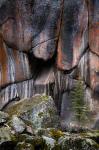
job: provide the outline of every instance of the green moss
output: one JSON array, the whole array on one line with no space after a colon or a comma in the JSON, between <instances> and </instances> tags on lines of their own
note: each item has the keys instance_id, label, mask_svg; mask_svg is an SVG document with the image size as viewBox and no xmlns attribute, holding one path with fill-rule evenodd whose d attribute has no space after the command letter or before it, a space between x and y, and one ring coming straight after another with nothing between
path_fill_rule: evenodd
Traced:
<instances>
[{"instance_id":1,"label":"green moss","mask_svg":"<svg viewBox=\"0 0 99 150\"><path fill-rule=\"evenodd\" d=\"M50 132L49 132L52 137L56 140L57 140L61 137L65 135L64 134L63 132L59 130L51 129Z\"/></svg>"},{"instance_id":2,"label":"green moss","mask_svg":"<svg viewBox=\"0 0 99 150\"><path fill-rule=\"evenodd\" d=\"M40 137L35 137L32 143L35 149L38 147L41 149L39 150L44 150L45 146L45 141ZM45 150L47 150L46 148Z\"/></svg>"},{"instance_id":3,"label":"green moss","mask_svg":"<svg viewBox=\"0 0 99 150\"><path fill-rule=\"evenodd\" d=\"M61 150L61 148L59 144L57 143L56 143L54 148L52 149L55 150Z\"/></svg>"},{"instance_id":4,"label":"green moss","mask_svg":"<svg viewBox=\"0 0 99 150\"><path fill-rule=\"evenodd\" d=\"M11 107L7 110L6 111L10 116L15 115L19 116L21 114L32 109L33 108L37 105L44 101L46 101L50 98L48 96L44 95L39 95L34 97L33 97L30 99L24 99L20 101L15 103L14 105L10 106Z\"/></svg>"},{"instance_id":5,"label":"green moss","mask_svg":"<svg viewBox=\"0 0 99 150\"><path fill-rule=\"evenodd\" d=\"M54 113L55 115L55 110L51 109L48 110L48 111L51 117L52 116L53 116Z\"/></svg>"},{"instance_id":6,"label":"green moss","mask_svg":"<svg viewBox=\"0 0 99 150\"><path fill-rule=\"evenodd\" d=\"M0 128L0 142L2 143L8 141L17 141L16 135L11 132L11 128L9 127L4 127Z\"/></svg>"},{"instance_id":7,"label":"green moss","mask_svg":"<svg viewBox=\"0 0 99 150\"><path fill-rule=\"evenodd\" d=\"M36 146L40 146L40 148L43 148L44 147L45 141L42 139L42 137L39 137L39 136L32 136L27 134L20 134L18 138L18 142L20 142L20 143L24 143L24 144L22 144L24 146L25 143L28 143L31 145L35 148ZM26 146L26 145L25 146Z\"/></svg>"},{"instance_id":8,"label":"green moss","mask_svg":"<svg viewBox=\"0 0 99 150\"><path fill-rule=\"evenodd\" d=\"M41 96L42 101L48 101L49 98L50 97L44 94Z\"/></svg>"},{"instance_id":9,"label":"green moss","mask_svg":"<svg viewBox=\"0 0 99 150\"><path fill-rule=\"evenodd\" d=\"M40 118L44 115L43 111L42 113L41 111L38 115Z\"/></svg>"},{"instance_id":10,"label":"green moss","mask_svg":"<svg viewBox=\"0 0 99 150\"><path fill-rule=\"evenodd\" d=\"M38 137L34 139L34 144L37 145L42 145L43 142L44 144L44 140L40 137Z\"/></svg>"},{"instance_id":11,"label":"green moss","mask_svg":"<svg viewBox=\"0 0 99 150\"><path fill-rule=\"evenodd\" d=\"M34 150L34 149L33 145L29 144L31 143L19 142L16 147L17 150L23 150L27 149L30 150Z\"/></svg>"}]
</instances>

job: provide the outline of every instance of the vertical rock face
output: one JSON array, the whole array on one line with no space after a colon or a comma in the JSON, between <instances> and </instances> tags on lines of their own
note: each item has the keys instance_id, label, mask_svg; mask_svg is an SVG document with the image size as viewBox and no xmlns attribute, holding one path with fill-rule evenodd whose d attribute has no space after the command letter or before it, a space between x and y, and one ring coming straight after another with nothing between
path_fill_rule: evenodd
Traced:
<instances>
[{"instance_id":1,"label":"vertical rock face","mask_svg":"<svg viewBox=\"0 0 99 150\"><path fill-rule=\"evenodd\" d=\"M71 106L71 101L70 94L71 90L75 87L75 84L79 78L83 79L85 86L85 101L89 102L90 109L94 115L95 120L99 120L99 53L99 0L44 0L46 1L40 0L2 0L0 3L0 109L2 109L10 102L24 98L31 97L37 93L45 93L49 95L53 96L59 112L61 116L63 121L63 125L71 122L72 112L67 108Z\"/></svg>"},{"instance_id":2,"label":"vertical rock face","mask_svg":"<svg viewBox=\"0 0 99 150\"><path fill-rule=\"evenodd\" d=\"M58 28L59 24L58 21L60 17L60 10L61 0L56 1L50 0L43 1L37 0L38 1L28 0L30 1L24 0L26 1L20 0L15 0L14 2L11 0L10 1L3 4L3 6L1 6L1 10L0 14L2 14L0 17L0 21L2 25L2 29L3 38L9 46L16 49L20 51L26 51L26 52L31 50L34 54L36 57L40 57L41 58L46 59L50 58L53 54L55 50L57 38L58 36ZM6 21L5 22L5 23L2 22Z\"/></svg>"},{"instance_id":3,"label":"vertical rock face","mask_svg":"<svg viewBox=\"0 0 99 150\"><path fill-rule=\"evenodd\" d=\"M0 87L7 85L5 84L10 84L12 83L21 81L27 79L31 77L31 73L30 69L29 62L27 55L23 53L21 53L17 51L16 50L9 47L3 42L3 38L1 34L0 36L0 72L1 70L0 75Z\"/></svg>"},{"instance_id":4,"label":"vertical rock face","mask_svg":"<svg viewBox=\"0 0 99 150\"><path fill-rule=\"evenodd\" d=\"M68 0L64 1L63 15L62 18L61 30L59 39L58 50L58 62L57 60L58 66L59 68L68 70L75 66L79 60L82 54L86 48L88 44L88 11L87 6L85 2L86 1L80 0Z\"/></svg>"},{"instance_id":5,"label":"vertical rock face","mask_svg":"<svg viewBox=\"0 0 99 150\"><path fill-rule=\"evenodd\" d=\"M98 0L89 0L89 46L91 51L95 53L99 56L99 4Z\"/></svg>"},{"instance_id":6,"label":"vertical rock face","mask_svg":"<svg viewBox=\"0 0 99 150\"><path fill-rule=\"evenodd\" d=\"M17 0L14 1L11 0L7 1L1 1L0 4L0 90L1 90L0 94L0 98L2 103L1 108L10 100L17 98L17 97L22 98L26 97L30 97L37 92L40 92L38 86L42 86L42 82L38 84L38 71L41 75L40 79L41 77L42 79L43 66L42 65L42 69L38 68L38 59L35 61L37 62L35 65L34 54L37 58L41 58L45 60L51 58L56 50L58 35L59 35L60 23L61 17L60 19L61 4L61 0L55 1L51 0L53 1L48 0L44 1L36 0L38 1L28 0L30 1L24 0L26 1L22 0L21 1ZM49 72L45 77L47 81L49 79ZM43 93L46 89L46 83L45 85L45 89L44 86L42 90ZM37 76L37 80L34 81L35 76ZM36 71L34 71L35 69L36 67ZM46 70L45 72L44 74L46 74ZM50 71L50 66L49 69ZM41 69L41 74L40 72ZM48 79L47 78L48 75Z\"/></svg>"}]
</instances>

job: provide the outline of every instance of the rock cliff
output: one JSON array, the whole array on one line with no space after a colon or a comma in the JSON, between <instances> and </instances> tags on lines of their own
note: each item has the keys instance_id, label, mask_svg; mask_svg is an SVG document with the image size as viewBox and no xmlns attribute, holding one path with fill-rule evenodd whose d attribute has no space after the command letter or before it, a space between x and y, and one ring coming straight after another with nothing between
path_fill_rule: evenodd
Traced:
<instances>
[{"instance_id":1,"label":"rock cliff","mask_svg":"<svg viewBox=\"0 0 99 150\"><path fill-rule=\"evenodd\" d=\"M72 112L69 108L71 104L70 92L74 88L76 83L78 79L83 79L84 85L85 101L89 104L91 115L94 120L91 127L94 127L99 119L99 1L97 0L13 0L1 0L0 3L0 109L4 110L9 103L13 103L23 98L31 97L36 94L46 93L47 95L51 95L54 99L60 115L61 117L63 126L70 123L72 114Z\"/></svg>"}]
</instances>

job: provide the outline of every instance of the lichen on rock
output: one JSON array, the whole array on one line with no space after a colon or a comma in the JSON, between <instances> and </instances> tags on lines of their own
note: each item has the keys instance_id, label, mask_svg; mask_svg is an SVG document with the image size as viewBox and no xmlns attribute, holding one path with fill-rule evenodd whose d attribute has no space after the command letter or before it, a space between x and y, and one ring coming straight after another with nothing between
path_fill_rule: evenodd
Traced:
<instances>
[{"instance_id":1,"label":"lichen on rock","mask_svg":"<svg viewBox=\"0 0 99 150\"><path fill-rule=\"evenodd\" d=\"M16 115L22 119L25 123L28 123L32 125L34 129L35 128L41 128L56 127L56 128L60 126L60 122L59 117L57 113L57 110L55 106L54 102L52 98L45 95L37 95L32 98L28 99L24 99L18 102L13 105L7 110L5 111L11 116Z\"/></svg>"}]
</instances>

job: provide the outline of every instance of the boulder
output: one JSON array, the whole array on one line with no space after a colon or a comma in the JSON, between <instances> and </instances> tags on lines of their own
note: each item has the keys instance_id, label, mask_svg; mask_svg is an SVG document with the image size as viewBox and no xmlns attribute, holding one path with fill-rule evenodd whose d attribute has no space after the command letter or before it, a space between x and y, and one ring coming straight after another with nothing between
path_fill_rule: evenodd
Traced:
<instances>
[{"instance_id":1,"label":"boulder","mask_svg":"<svg viewBox=\"0 0 99 150\"><path fill-rule=\"evenodd\" d=\"M45 143L46 144L48 149L52 149L55 148L56 141L52 138L44 136L41 137L44 139Z\"/></svg>"},{"instance_id":2,"label":"boulder","mask_svg":"<svg viewBox=\"0 0 99 150\"><path fill-rule=\"evenodd\" d=\"M61 137L58 141L59 146L60 144L60 149L65 150L71 150L69 149L76 150L90 150L88 149L93 150L98 150L99 146L94 140L90 139L86 138L88 139L82 137L78 135L74 136L71 137L71 136L66 137L68 136Z\"/></svg>"},{"instance_id":3,"label":"boulder","mask_svg":"<svg viewBox=\"0 0 99 150\"><path fill-rule=\"evenodd\" d=\"M35 150L32 144L23 142L19 142L16 147L16 150Z\"/></svg>"},{"instance_id":4,"label":"boulder","mask_svg":"<svg viewBox=\"0 0 99 150\"><path fill-rule=\"evenodd\" d=\"M8 110L5 111L11 116L16 115L22 119L27 125L28 123L34 127L32 128L40 128L55 127L55 128L59 127L60 124L59 117L57 114L57 110L55 106L54 102L52 98L45 95L39 95L35 96L29 99L24 99L18 102L17 102L9 107Z\"/></svg>"},{"instance_id":5,"label":"boulder","mask_svg":"<svg viewBox=\"0 0 99 150\"><path fill-rule=\"evenodd\" d=\"M26 127L24 122L15 115L14 114L8 124L10 125L10 128L11 126L13 130L17 133L22 133L25 129Z\"/></svg>"},{"instance_id":6,"label":"boulder","mask_svg":"<svg viewBox=\"0 0 99 150\"><path fill-rule=\"evenodd\" d=\"M0 147L3 143L10 142L12 141L13 143L15 139L15 136L13 132L13 130L12 132L10 127L3 127L1 128L0 129Z\"/></svg>"}]
</instances>

